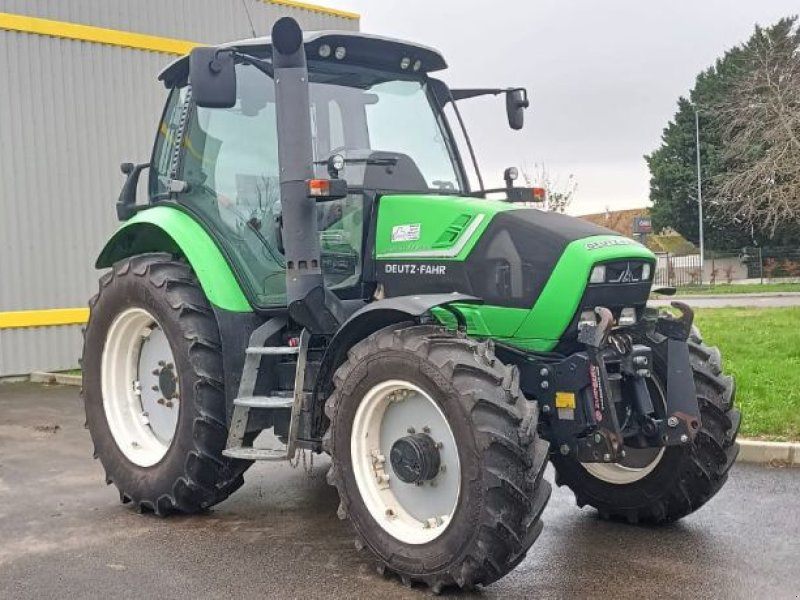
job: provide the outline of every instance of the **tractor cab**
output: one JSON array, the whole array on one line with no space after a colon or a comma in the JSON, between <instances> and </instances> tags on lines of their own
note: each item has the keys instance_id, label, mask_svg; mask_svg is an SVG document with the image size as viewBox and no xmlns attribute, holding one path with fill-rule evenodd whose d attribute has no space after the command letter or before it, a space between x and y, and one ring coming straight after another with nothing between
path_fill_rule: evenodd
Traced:
<instances>
[{"instance_id":1,"label":"tractor cab","mask_svg":"<svg viewBox=\"0 0 800 600\"><path fill-rule=\"evenodd\" d=\"M319 32L304 35L303 44L307 59L310 131L290 131L285 135L309 137L313 161L308 176L320 181L337 179L342 193L317 204L316 215L325 285L341 299L371 298L378 282L381 267L374 263L368 234L378 226L376 200L386 195L424 195L428 204L440 196L486 195L487 190L471 190L467 167L455 139L468 140L454 100L486 94L505 94L510 125L519 130L528 97L523 89L452 90L430 74L447 66L440 53L428 47L376 36L341 32ZM171 91L158 131L149 178L150 203L173 201L192 213L226 250L253 305L263 308L286 306L284 239L286 233L280 190L279 129L271 37L236 42L205 51L231 58L231 95L225 106L197 99L198 89L189 76L192 57L183 57L166 68L159 77ZM436 227L443 236L453 220L473 219L472 215L446 215ZM477 165L471 155L471 169L481 181Z\"/></svg>"},{"instance_id":2,"label":"tractor cab","mask_svg":"<svg viewBox=\"0 0 800 600\"><path fill-rule=\"evenodd\" d=\"M304 36L308 65L314 179L342 179L348 187L341 197L318 203L316 217L322 253L322 268L327 285L343 298L363 297L362 272L368 252L364 245L375 197L379 194L467 194L469 190L465 171L442 109L447 88L427 75L447 66L438 51L373 36L324 32ZM261 64L235 59L235 104L224 108L199 107L191 98L189 79L189 56L174 62L159 77L171 91L159 129L149 179L150 201L174 200L198 217L241 268L242 279L256 305L265 307L286 305L285 264L280 186L275 81L270 72L272 49L270 37L225 45L260 59ZM184 140L176 149L177 138Z\"/></svg>"}]
</instances>

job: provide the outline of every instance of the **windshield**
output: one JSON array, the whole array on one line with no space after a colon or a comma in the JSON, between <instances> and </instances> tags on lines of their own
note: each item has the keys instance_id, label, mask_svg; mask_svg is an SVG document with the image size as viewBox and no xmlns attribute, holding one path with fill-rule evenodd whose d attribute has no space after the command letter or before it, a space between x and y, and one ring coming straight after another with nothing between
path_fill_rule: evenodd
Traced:
<instances>
[{"instance_id":1,"label":"windshield","mask_svg":"<svg viewBox=\"0 0 800 600\"><path fill-rule=\"evenodd\" d=\"M364 81L364 74L355 80L344 79L333 83L323 83L314 79L324 78L324 74L311 71L312 122L317 176L326 177L328 157L340 153L346 160L340 176L353 186L392 191L462 190L462 186L445 127L432 105L424 82L418 80Z\"/></svg>"}]
</instances>

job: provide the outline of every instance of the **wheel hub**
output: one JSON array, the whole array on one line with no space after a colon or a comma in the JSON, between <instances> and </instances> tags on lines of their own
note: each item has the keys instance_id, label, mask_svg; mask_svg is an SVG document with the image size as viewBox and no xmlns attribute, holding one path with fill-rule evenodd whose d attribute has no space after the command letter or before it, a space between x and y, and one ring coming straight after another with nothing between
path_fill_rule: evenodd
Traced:
<instances>
[{"instance_id":1,"label":"wheel hub","mask_svg":"<svg viewBox=\"0 0 800 600\"><path fill-rule=\"evenodd\" d=\"M392 446L390 453L390 460L392 468L399 479L405 483L413 483L429 481L433 479L439 474L441 461L439 451L436 443L430 436L422 433L405 436L397 440Z\"/></svg>"},{"instance_id":2,"label":"wheel hub","mask_svg":"<svg viewBox=\"0 0 800 600\"><path fill-rule=\"evenodd\" d=\"M177 394L177 379L174 372L174 366L171 364L166 364L156 371L158 379L158 390L163 398L168 401L174 399Z\"/></svg>"}]
</instances>

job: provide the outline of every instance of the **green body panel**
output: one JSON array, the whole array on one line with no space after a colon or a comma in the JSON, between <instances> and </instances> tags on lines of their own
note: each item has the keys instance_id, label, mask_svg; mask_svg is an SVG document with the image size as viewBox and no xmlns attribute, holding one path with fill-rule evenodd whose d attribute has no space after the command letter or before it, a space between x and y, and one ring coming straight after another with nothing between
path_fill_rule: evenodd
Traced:
<instances>
[{"instance_id":1,"label":"green body panel","mask_svg":"<svg viewBox=\"0 0 800 600\"><path fill-rule=\"evenodd\" d=\"M108 268L121 259L141 253L162 251L183 254L195 272L206 295L212 304L224 310L235 312L251 312L252 308L221 251L213 240L194 218L179 210L168 206L158 206L139 212L121 226L104 247L96 262L96 268Z\"/></svg>"},{"instance_id":2,"label":"green body panel","mask_svg":"<svg viewBox=\"0 0 800 600\"><path fill-rule=\"evenodd\" d=\"M375 253L377 259L399 259L434 258L438 260L464 260L479 239L494 215L500 212L517 209L513 204L492 200L440 195L389 195L381 198L379 207Z\"/></svg>"},{"instance_id":3,"label":"green body panel","mask_svg":"<svg viewBox=\"0 0 800 600\"><path fill-rule=\"evenodd\" d=\"M463 315L467 325L467 331L472 335L479 337L506 338L512 338L527 317L530 311L526 309L513 308L489 305L460 304L455 302L453 306ZM457 324L456 320L452 313L446 309L440 308L434 308L432 312L436 319L449 328L455 328Z\"/></svg>"},{"instance_id":4,"label":"green body panel","mask_svg":"<svg viewBox=\"0 0 800 600\"><path fill-rule=\"evenodd\" d=\"M600 262L622 259L642 259L655 261L655 255L643 245L621 236L608 235L590 237L574 241L567 246L534 306L518 330L514 334L515 344L527 348L546 351L552 349L557 343L573 317L586 287L592 267Z\"/></svg>"},{"instance_id":5,"label":"green body panel","mask_svg":"<svg viewBox=\"0 0 800 600\"><path fill-rule=\"evenodd\" d=\"M468 333L480 337L490 337L526 350L539 351L550 351L556 346L574 315L587 284L592 267L601 262L623 259L641 259L655 261L655 255L643 245L624 237L611 235L589 237L574 241L567 246L540 295L530 310L483 305L453 304L465 317ZM434 309L434 316L448 327L455 327L456 322L452 314L443 309Z\"/></svg>"}]
</instances>

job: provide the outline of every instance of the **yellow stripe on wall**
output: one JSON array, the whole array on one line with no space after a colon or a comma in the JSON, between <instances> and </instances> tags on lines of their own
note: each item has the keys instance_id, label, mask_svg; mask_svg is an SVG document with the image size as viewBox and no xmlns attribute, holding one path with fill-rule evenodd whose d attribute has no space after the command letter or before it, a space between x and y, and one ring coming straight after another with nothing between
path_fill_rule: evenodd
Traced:
<instances>
[{"instance_id":1,"label":"yellow stripe on wall","mask_svg":"<svg viewBox=\"0 0 800 600\"><path fill-rule=\"evenodd\" d=\"M160 37L92 26L0 12L0 29L32 34L36 34L135 49L144 50L176 55L186 55L193 48L201 44L190 41Z\"/></svg>"},{"instance_id":2,"label":"yellow stripe on wall","mask_svg":"<svg viewBox=\"0 0 800 600\"><path fill-rule=\"evenodd\" d=\"M325 7L314 4L292 0L261 0L265 3L284 6L306 10L319 13L343 18L353 20L360 20L360 14L352 12Z\"/></svg>"},{"instance_id":3,"label":"yellow stripe on wall","mask_svg":"<svg viewBox=\"0 0 800 600\"><path fill-rule=\"evenodd\" d=\"M83 324L88 321L89 313L89 308L67 308L63 309L28 310L20 311L0 312L0 329L24 328L37 327L71 325Z\"/></svg>"}]
</instances>

